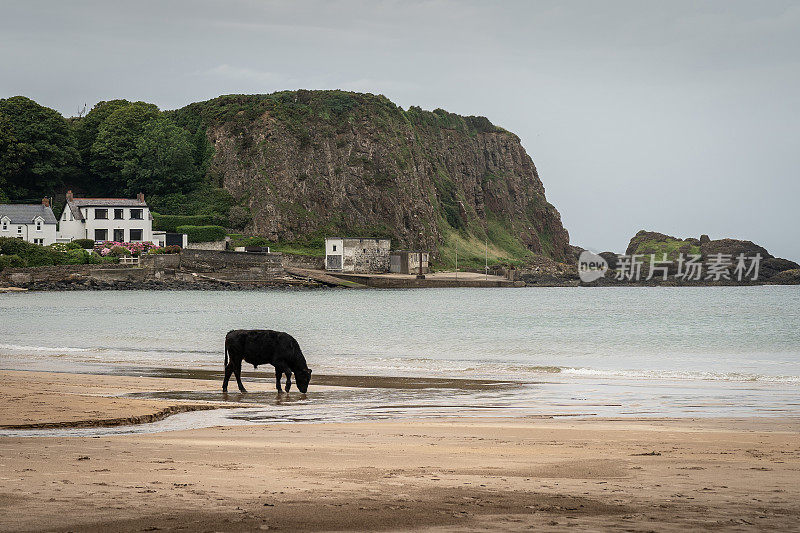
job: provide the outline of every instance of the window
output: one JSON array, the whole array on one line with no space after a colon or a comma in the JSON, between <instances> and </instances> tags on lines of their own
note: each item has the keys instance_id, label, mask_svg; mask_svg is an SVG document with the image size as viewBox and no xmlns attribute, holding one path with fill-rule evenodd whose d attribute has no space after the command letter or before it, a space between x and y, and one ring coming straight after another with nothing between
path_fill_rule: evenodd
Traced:
<instances>
[{"instance_id":1,"label":"window","mask_svg":"<svg viewBox=\"0 0 800 533\"><path fill-rule=\"evenodd\" d=\"M17 228L17 232L18 234L22 234L23 227L22 226L18 226Z\"/></svg>"},{"instance_id":2,"label":"window","mask_svg":"<svg viewBox=\"0 0 800 533\"><path fill-rule=\"evenodd\" d=\"M113 240L117 242L124 242L124 229L114 229L113 236L114 234Z\"/></svg>"},{"instance_id":3,"label":"window","mask_svg":"<svg viewBox=\"0 0 800 533\"><path fill-rule=\"evenodd\" d=\"M95 219L108 219L108 209L95 209Z\"/></svg>"},{"instance_id":4,"label":"window","mask_svg":"<svg viewBox=\"0 0 800 533\"><path fill-rule=\"evenodd\" d=\"M106 229L95 229L95 241L107 241L108 239L108 230Z\"/></svg>"},{"instance_id":5,"label":"window","mask_svg":"<svg viewBox=\"0 0 800 533\"><path fill-rule=\"evenodd\" d=\"M36 231L42 231L42 223L41 221L37 221L36 224Z\"/></svg>"},{"instance_id":6,"label":"window","mask_svg":"<svg viewBox=\"0 0 800 533\"><path fill-rule=\"evenodd\" d=\"M122 209L114 209L114 219L119 220L120 220L124 218L124 210Z\"/></svg>"},{"instance_id":7,"label":"window","mask_svg":"<svg viewBox=\"0 0 800 533\"><path fill-rule=\"evenodd\" d=\"M2 230L4 231L8 231L8 224L7 220L3 220L2 225Z\"/></svg>"},{"instance_id":8,"label":"window","mask_svg":"<svg viewBox=\"0 0 800 533\"><path fill-rule=\"evenodd\" d=\"M43 247L43 243L44 239L40 238L35 238L34 240L34 244L38 245L42 245Z\"/></svg>"},{"instance_id":9,"label":"window","mask_svg":"<svg viewBox=\"0 0 800 533\"><path fill-rule=\"evenodd\" d=\"M337 249L337 245L333 245L332 247L332 251L334 251L334 253Z\"/></svg>"},{"instance_id":10,"label":"window","mask_svg":"<svg viewBox=\"0 0 800 533\"><path fill-rule=\"evenodd\" d=\"M143 219L143 210L141 209L131 209L130 212L130 218L135 220L139 220Z\"/></svg>"},{"instance_id":11,"label":"window","mask_svg":"<svg viewBox=\"0 0 800 533\"><path fill-rule=\"evenodd\" d=\"M138 241L142 241L143 231L142 229L131 229L130 232L130 240L131 242Z\"/></svg>"}]
</instances>

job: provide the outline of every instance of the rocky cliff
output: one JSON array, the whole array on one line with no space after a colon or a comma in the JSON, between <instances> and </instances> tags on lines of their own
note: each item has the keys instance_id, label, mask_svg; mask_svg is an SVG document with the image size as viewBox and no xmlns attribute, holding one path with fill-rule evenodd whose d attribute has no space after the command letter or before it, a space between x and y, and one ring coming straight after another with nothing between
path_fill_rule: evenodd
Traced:
<instances>
[{"instance_id":1,"label":"rocky cliff","mask_svg":"<svg viewBox=\"0 0 800 533\"><path fill-rule=\"evenodd\" d=\"M432 250L439 263L452 263L457 249L460 264L483 263L484 243L488 238L490 260L518 262L538 253L561 261L570 257L569 238L557 211L547 200L535 166L517 136L494 125L483 117L463 117L438 109L431 112L414 107L404 110L382 96L336 91L300 91L259 95L233 95L193 104L172 113L175 121L190 130L204 129L213 148L208 175L251 211L252 219L245 231L277 241L311 240L334 235L391 237L395 248L424 248Z\"/></svg>"}]
</instances>

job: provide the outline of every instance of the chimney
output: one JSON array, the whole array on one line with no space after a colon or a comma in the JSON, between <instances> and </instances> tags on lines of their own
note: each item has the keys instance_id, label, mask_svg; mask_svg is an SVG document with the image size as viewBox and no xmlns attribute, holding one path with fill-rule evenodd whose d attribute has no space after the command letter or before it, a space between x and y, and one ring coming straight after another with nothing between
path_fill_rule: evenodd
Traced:
<instances>
[{"instance_id":1,"label":"chimney","mask_svg":"<svg viewBox=\"0 0 800 533\"><path fill-rule=\"evenodd\" d=\"M144 194L141 192L137 194L137 201L140 203L145 203Z\"/></svg>"},{"instance_id":2,"label":"chimney","mask_svg":"<svg viewBox=\"0 0 800 533\"><path fill-rule=\"evenodd\" d=\"M66 193L66 201L68 202L72 202L74 199L73 194L71 190L68 190Z\"/></svg>"},{"instance_id":3,"label":"chimney","mask_svg":"<svg viewBox=\"0 0 800 533\"><path fill-rule=\"evenodd\" d=\"M48 198L43 198L42 201L42 205L45 207L50 207L50 202Z\"/></svg>"}]
</instances>

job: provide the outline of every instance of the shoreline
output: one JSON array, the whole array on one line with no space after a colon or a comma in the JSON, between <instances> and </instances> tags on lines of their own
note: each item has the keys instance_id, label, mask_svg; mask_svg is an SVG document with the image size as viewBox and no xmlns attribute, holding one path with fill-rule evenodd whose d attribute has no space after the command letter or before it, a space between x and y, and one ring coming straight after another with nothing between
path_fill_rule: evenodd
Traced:
<instances>
[{"instance_id":1,"label":"shoreline","mask_svg":"<svg viewBox=\"0 0 800 533\"><path fill-rule=\"evenodd\" d=\"M208 280L180 282L151 280L142 282L115 282L101 281L88 283L67 281L61 282L36 282L28 284L0 286L0 293L95 291L210 291L215 292L236 291L337 290L353 289L364 290L454 289L462 288L477 289L503 288L507 289L536 288L711 288L793 286L800 284L800 280L789 282L715 283L635 282L583 283L576 280L546 281L533 283L511 282L507 283L491 282L484 284L473 282L445 282L427 283L423 280L411 282L403 285L379 284L367 284L356 286L347 286L345 279L340 286L331 286L320 283L291 283L273 282L227 283Z\"/></svg>"},{"instance_id":2,"label":"shoreline","mask_svg":"<svg viewBox=\"0 0 800 533\"><path fill-rule=\"evenodd\" d=\"M486 276L472 271L459 272L443 271L427 274L423 280L412 275L392 274L360 274L336 272L295 267L285 267L281 274L259 279L240 273L236 276L224 271L183 272L179 275L153 271L143 267L118 265L99 267L95 265L60 265L37 267L9 268L0 272L0 293L6 292L29 291L34 292L148 290L158 291L163 290L234 291L334 289L407 289L480 288L581 287L739 287L800 285L800 275L753 281L684 281L672 279L664 280L618 280L613 277L604 277L590 283L582 282L576 274L526 276L518 280L515 274Z\"/></svg>"},{"instance_id":3,"label":"shoreline","mask_svg":"<svg viewBox=\"0 0 800 533\"><path fill-rule=\"evenodd\" d=\"M145 433L0 437L0 461L4 468L4 484L0 492L0 521L6 531L100 531L193 530L409 530L472 531L479 529L520 531L538 527L561 532L575 529L684 531L688 529L749 530L796 530L800 513L800 418L692 418L503 416L448 416L343 422L291 423L221 423L217 426ZM0 422L57 423L140 416L177 405L204 405L209 408L243 407L237 402L182 402L133 396L153 391L217 389L217 381L179 377L149 377L0 370L5 387L0 390ZM38 509L35 514L17 512L19 508ZM342 388L321 384L321 390Z\"/></svg>"},{"instance_id":4,"label":"shoreline","mask_svg":"<svg viewBox=\"0 0 800 533\"><path fill-rule=\"evenodd\" d=\"M0 492L0 518L6 531L50 530L55 531L236 530L425 530L448 531L549 529L658 530L714 529L723 530L792 530L800 517L800 419L549 418L544 416L502 417L440 417L325 423L239 424L151 433L72 436L0 437L0 461L4 467L4 484ZM135 398L128 393L218 386L214 381L179 378L3 371L4 388L0 393L0 420L35 418L39 423L108 418L112 413L134 416L181 402ZM20 507L38 509L35 514L17 512Z\"/></svg>"}]
</instances>

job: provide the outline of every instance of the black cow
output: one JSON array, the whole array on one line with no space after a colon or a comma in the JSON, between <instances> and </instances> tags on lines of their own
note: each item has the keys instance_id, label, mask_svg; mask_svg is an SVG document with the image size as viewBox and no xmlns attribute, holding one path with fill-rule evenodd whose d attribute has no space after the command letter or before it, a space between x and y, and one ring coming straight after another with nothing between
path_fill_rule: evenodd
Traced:
<instances>
[{"instance_id":1,"label":"black cow","mask_svg":"<svg viewBox=\"0 0 800 533\"><path fill-rule=\"evenodd\" d=\"M298 388L302 393L306 393L312 372L308 367L305 359L297 341L288 333L269 330L232 330L226 335L225 344L225 376L223 384L223 392L227 392L228 381L234 372L240 392L246 392L241 380L241 369L242 361L246 361L256 368L260 365L269 364L275 366L276 385L278 392L281 392L281 375L286 374L286 381L285 390L289 392L291 385L291 374L294 373Z\"/></svg>"}]
</instances>

